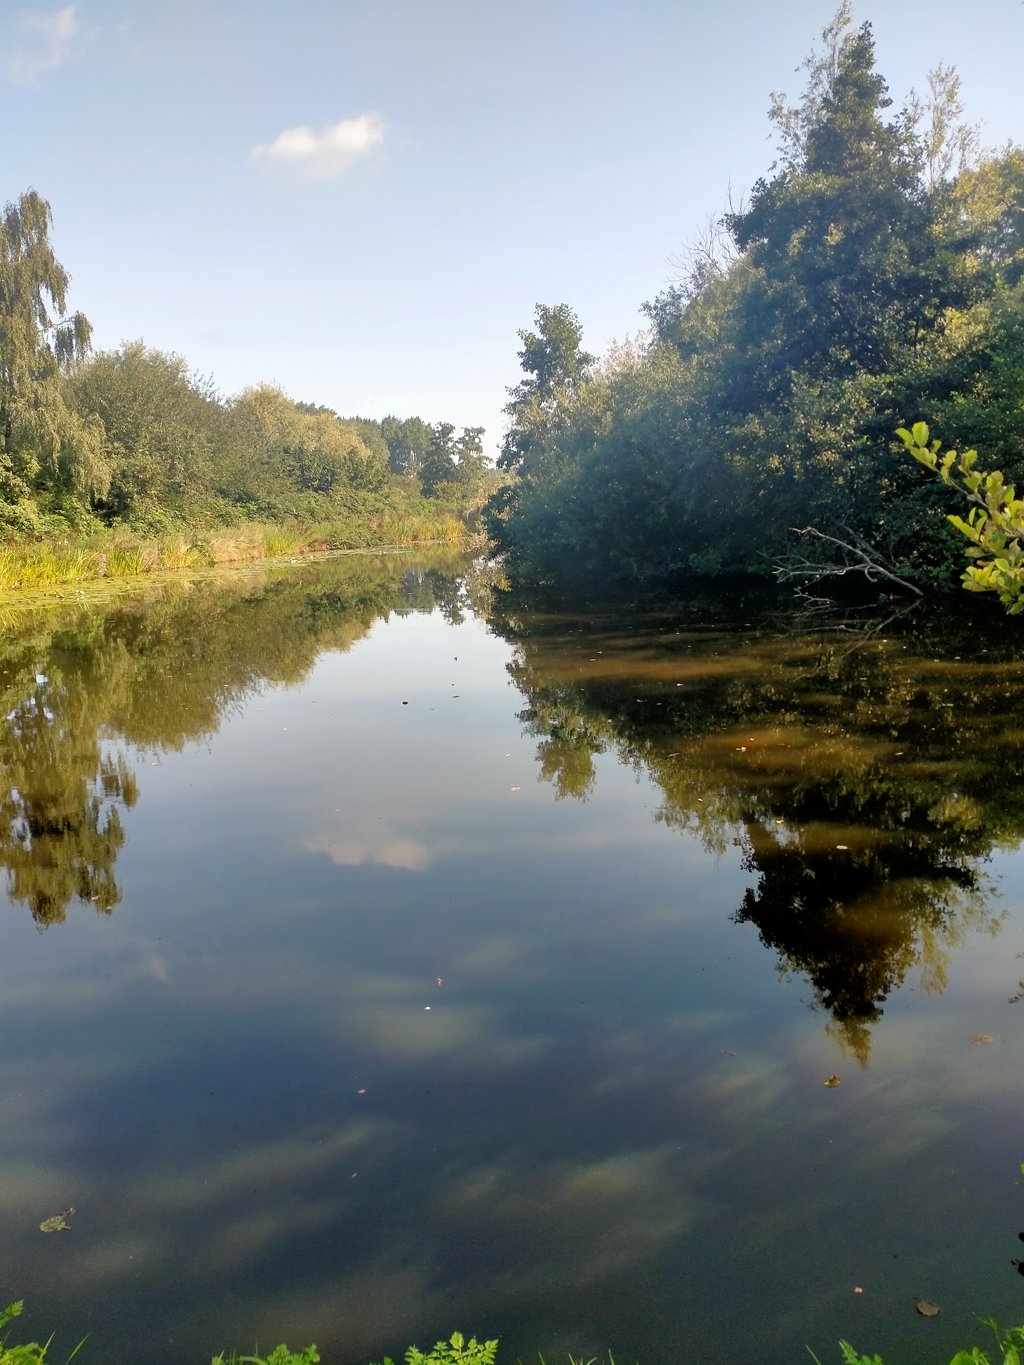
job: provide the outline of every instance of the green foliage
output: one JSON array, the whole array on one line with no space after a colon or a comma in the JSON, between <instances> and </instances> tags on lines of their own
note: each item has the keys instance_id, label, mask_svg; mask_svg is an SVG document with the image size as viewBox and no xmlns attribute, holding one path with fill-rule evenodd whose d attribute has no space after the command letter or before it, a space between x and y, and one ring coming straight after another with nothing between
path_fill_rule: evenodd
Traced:
<instances>
[{"instance_id":1,"label":"green foliage","mask_svg":"<svg viewBox=\"0 0 1024 1365\"><path fill-rule=\"evenodd\" d=\"M582 329L576 316L566 303L552 307L537 303L535 310L536 331L522 330L517 334L524 345L518 354L525 377L510 391L510 401L504 409L510 420L499 461L499 467L511 470L521 465L537 442L543 440L547 422L564 402L571 397L585 380L596 358L582 349Z\"/></svg>"},{"instance_id":2,"label":"green foliage","mask_svg":"<svg viewBox=\"0 0 1024 1365\"><path fill-rule=\"evenodd\" d=\"M183 357L156 351L139 340L89 358L90 327L84 315L65 313L69 278L52 251L50 205L30 190L0 213L0 533L12 540L52 539L70 531L95 534L98 525L124 527L152 536L250 520L345 524L344 544L371 545L381 520L430 521L440 513L421 505L410 516L410 501L419 500L421 478L430 497L439 496L461 517L480 501L487 474L479 428L431 427L419 418L345 419L324 405L297 403L269 384L252 387L225 403L208 379L192 373ZM398 488L393 478L417 481Z\"/></svg>"},{"instance_id":3,"label":"green foliage","mask_svg":"<svg viewBox=\"0 0 1024 1365\"><path fill-rule=\"evenodd\" d=\"M521 333L524 377L512 391L501 464L512 476L488 504L488 526L515 582L619 584L738 572L768 576L781 564L806 561L808 527L820 533L814 567L840 573L852 567L842 545L869 545L875 563L908 582L945 584L957 574L959 549L947 518L955 509L951 488L924 484L891 458L890 435L904 411L926 412L959 442L984 441L1009 477L1024 478L1024 154L1014 148L980 159L976 133L962 122L957 73L941 66L929 78L929 96L896 110L877 68L870 25L854 26L845 0L804 65L806 86L795 104L773 96L776 159L744 205L726 214L694 245L677 281L647 308L653 335L595 365L580 350L578 326L568 309L539 309L536 330Z\"/></svg>"},{"instance_id":4,"label":"green foliage","mask_svg":"<svg viewBox=\"0 0 1024 1365\"><path fill-rule=\"evenodd\" d=\"M879 1355L870 1356L859 1354L852 1345L842 1339L839 1344L844 1365L885 1365Z\"/></svg>"},{"instance_id":5,"label":"green foliage","mask_svg":"<svg viewBox=\"0 0 1024 1365\"><path fill-rule=\"evenodd\" d=\"M69 381L69 390L83 419L97 416L103 428L105 460L109 471L108 488L93 501L105 520L131 520L144 515L156 504L181 507L210 491L209 474L215 451L221 443L222 411L208 382L191 374L184 358L148 348L139 340L98 356L78 368Z\"/></svg>"},{"instance_id":6,"label":"green foliage","mask_svg":"<svg viewBox=\"0 0 1024 1365\"><path fill-rule=\"evenodd\" d=\"M94 418L80 418L65 398L62 379L88 352L91 328L84 314L65 312L69 275L55 257L49 237L52 221L50 204L31 189L13 203L7 203L0 218L0 502L17 503L41 491L63 493L84 499L105 492L108 476L102 449L102 429Z\"/></svg>"},{"instance_id":7,"label":"green foliage","mask_svg":"<svg viewBox=\"0 0 1024 1365\"><path fill-rule=\"evenodd\" d=\"M299 1352L293 1352L284 1344L280 1344L266 1357L255 1355L240 1356L233 1353L227 1357L220 1353L212 1359L211 1365L317 1365L321 1358L315 1345L311 1345Z\"/></svg>"},{"instance_id":8,"label":"green foliage","mask_svg":"<svg viewBox=\"0 0 1024 1365\"><path fill-rule=\"evenodd\" d=\"M898 428L896 433L914 458L974 504L966 518L950 513L947 519L971 543L966 553L974 562L963 571L963 586L972 592L995 592L1011 616L1024 612L1024 499L1017 498L1014 486L1006 483L1002 471L987 472L977 469L977 452L949 450L943 453L939 440L931 440L927 423L917 422L912 429Z\"/></svg>"},{"instance_id":9,"label":"green foliage","mask_svg":"<svg viewBox=\"0 0 1024 1365\"><path fill-rule=\"evenodd\" d=\"M447 1341L440 1340L426 1353L413 1345L408 1348L404 1357L407 1365L492 1365L495 1359L498 1343L497 1339L480 1342L473 1336L466 1342L461 1333L455 1331ZM395 1365L391 1357L385 1357L383 1365Z\"/></svg>"},{"instance_id":10,"label":"green foliage","mask_svg":"<svg viewBox=\"0 0 1024 1365\"><path fill-rule=\"evenodd\" d=\"M996 1357L976 1346L958 1351L949 1365L1020 1365L1024 1354L1024 1327L1016 1327L1002 1331L993 1319L981 1318L982 1324L991 1328L996 1340ZM870 1356L860 1354L851 1344L844 1340L839 1343L843 1365L886 1365L882 1358L877 1354ZM812 1360L821 1365L814 1353L809 1350Z\"/></svg>"},{"instance_id":11,"label":"green foliage","mask_svg":"<svg viewBox=\"0 0 1024 1365\"><path fill-rule=\"evenodd\" d=\"M402 419L389 415L380 422L381 435L388 448L388 464L391 472L397 475L411 475L418 476L433 438L433 428L419 417Z\"/></svg>"},{"instance_id":12,"label":"green foliage","mask_svg":"<svg viewBox=\"0 0 1024 1365\"><path fill-rule=\"evenodd\" d=\"M6 1336L0 1336L0 1365L45 1365L48 1350L52 1342L52 1337L43 1345L34 1342L10 1345ZM17 1301L0 1310L0 1332L23 1311L25 1301ZM85 1341L84 1337L67 1357L68 1365L80 1351Z\"/></svg>"}]
</instances>

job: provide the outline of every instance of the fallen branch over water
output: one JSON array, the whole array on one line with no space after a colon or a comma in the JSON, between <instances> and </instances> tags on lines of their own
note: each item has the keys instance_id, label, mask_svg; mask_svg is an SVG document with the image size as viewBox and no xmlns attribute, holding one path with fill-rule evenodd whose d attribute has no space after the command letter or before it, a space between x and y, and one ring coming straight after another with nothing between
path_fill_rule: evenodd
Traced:
<instances>
[{"instance_id":1,"label":"fallen branch over water","mask_svg":"<svg viewBox=\"0 0 1024 1365\"><path fill-rule=\"evenodd\" d=\"M815 527L791 528L796 535L811 538L838 549L841 555L840 559L826 559L794 554L775 566L773 572L779 582L799 582L805 584L816 584L832 578L842 578L850 574L862 574L869 583L876 583L882 580L890 582L919 597L923 597L923 593L917 586L896 574L884 561L876 548L850 528L843 526L843 530L848 540L821 531Z\"/></svg>"}]
</instances>

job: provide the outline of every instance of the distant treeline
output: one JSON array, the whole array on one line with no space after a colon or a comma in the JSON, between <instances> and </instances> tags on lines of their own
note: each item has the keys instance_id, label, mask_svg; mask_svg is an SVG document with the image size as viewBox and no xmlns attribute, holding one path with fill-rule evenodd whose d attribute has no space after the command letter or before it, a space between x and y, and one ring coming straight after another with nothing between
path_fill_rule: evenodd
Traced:
<instances>
[{"instance_id":1,"label":"distant treeline","mask_svg":"<svg viewBox=\"0 0 1024 1365\"><path fill-rule=\"evenodd\" d=\"M772 96L776 157L745 203L731 205L690 247L672 284L645 309L650 332L599 360L583 351L580 325L569 306L537 307L535 330L521 331L523 379L511 392L501 464L510 477L488 506L490 529L513 575L526 582L617 583L737 573L787 576L805 583L871 566L917 584L953 582L963 565L962 545L945 516L964 507L955 491L926 476L893 438L895 427L924 419L947 446L974 446L1018 484L1024 476L1024 153L1015 146L987 152L964 117L956 70L941 65L929 75L927 93L896 110L877 71L871 26L852 27L849 3L843 3L805 66L807 86L797 104Z\"/></svg>"},{"instance_id":2,"label":"distant treeline","mask_svg":"<svg viewBox=\"0 0 1024 1365\"><path fill-rule=\"evenodd\" d=\"M226 400L182 358L133 341L111 352L92 353L88 319L65 311L69 277L52 252L50 205L32 189L6 205L0 223L0 534L36 536L115 525L153 534L188 525L226 525L249 519L323 521L373 515L383 507L431 498L463 510L481 499L489 474L482 446L483 429L392 416L379 420L342 417L326 407L293 401L277 388L261 384Z\"/></svg>"}]
</instances>

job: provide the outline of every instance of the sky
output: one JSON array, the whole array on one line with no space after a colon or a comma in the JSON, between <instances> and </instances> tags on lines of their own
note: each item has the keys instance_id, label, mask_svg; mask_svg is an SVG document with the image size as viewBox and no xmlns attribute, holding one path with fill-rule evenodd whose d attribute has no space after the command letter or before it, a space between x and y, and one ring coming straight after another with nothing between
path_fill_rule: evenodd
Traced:
<instances>
[{"instance_id":1,"label":"sky","mask_svg":"<svg viewBox=\"0 0 1024 1365\"><path fill-rule=\"evenodd\" d=\"M56 253L72 277L69 306L89 316L99 350L133 339L182 356L226 397L261 381L277 384L295 399L325 404L346 416L406 416L486 427L492 453L501 435L506 390L519 379L518 331L531 325L536 304L569 304L581 321L586 349L598 353L644 328L641 305L670 284L688 239L768 170L773 156L767 112L772 89L800 95L800 66L836 7L827 0L371 0L0 0L0 202L33 187L52 204ZM992 147L1024 139L1019 67L1024 45L1024 5L1018 0L855 0L854 20L873 23L879 68L899 104L939 60L958 67L968 116Z\"/></svg>"}]
</instances>

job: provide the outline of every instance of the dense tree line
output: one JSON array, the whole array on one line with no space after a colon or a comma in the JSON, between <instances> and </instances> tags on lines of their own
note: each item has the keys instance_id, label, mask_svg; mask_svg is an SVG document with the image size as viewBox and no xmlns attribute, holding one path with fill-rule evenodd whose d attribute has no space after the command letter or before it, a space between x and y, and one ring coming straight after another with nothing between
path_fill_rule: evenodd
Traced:
<instances>
[{"instance_id":1,"label":"dense tree line","mask_svg":"<svg viewBox=\"0 0 1024 1365\"><path fill-rule=\"evenodd\" d=\"M511 476L489 505L489 526L512 571L527 581L645 580L733 572L790 574L806 580L868 563L913 582L948 582L962 565L961 547L945 516L959 508L954 490L922 474L894 440L895 427L923 419L951 445L976 445L1013 480L1024 474L1024 155L1016 146L986 154L964 117L956 71L940 66L929 77L928 93L895 111L875 60L871 25L854 28L844 2L806 65L806 89L796 105L772 98L777 158L743 205L735 206L694 242L677 280L646 308L649 334L597 361L583 351L579 324L568 306L537 307L536 330L521 332L524 379L510 392L509 427L500 462Z\"/></svg>"},{"instance_id":2,"label":"dense tree line","mask_svg":"<svg viewBox=\"0 0 1024 1365\"><path fill-rule=\"evenodd\" d=\"M132 341L111 352L91 353L88 319L66 311L69 277L51 249L51 206L31 189L5 206L0 223L0 532L35 534L123 523L144 531L159 531L183 523L229 523L248 518L325 520L340 512L359 515L398 495L435 497L465 508L478 497L487 477L480 428L465 428L459 436L451 423L430 424L419 418L343 418L329 408L292 400L278 388L260 384L226 401L180 357Z\"/></svg>"}]
</instances>

